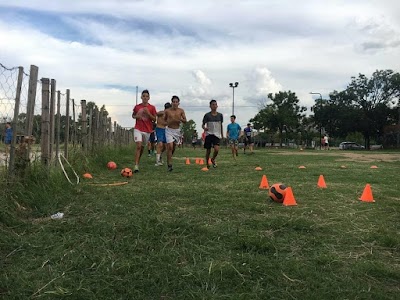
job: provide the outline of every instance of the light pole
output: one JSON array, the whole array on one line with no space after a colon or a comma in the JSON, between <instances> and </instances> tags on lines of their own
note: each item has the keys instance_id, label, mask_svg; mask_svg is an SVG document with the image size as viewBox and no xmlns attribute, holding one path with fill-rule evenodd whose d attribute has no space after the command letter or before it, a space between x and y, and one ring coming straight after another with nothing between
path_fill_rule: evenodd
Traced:
<instances>
[{"instance_id":1,"label":"light pole","mask_svg":"<svg viewBox=\"0 0 400 300\"><path fill-rule=\"evenodd\" d=\"M319 120L319 136L320 150L322 150L322 129L321 120ZM310 92L310 94L312 94L319 95L320 97L320 108L322 108L322 101L323 101L321 93L317 92ZM315 109L314 111L314 116L315 114Z\"/></svg>"},{"instance_id":2,"label":"light pole","mask_svg":"<svg viewBox=\"0 0 400 300\"><path fill-rule=\"evenodd\" d=\"M235 88L239 85L239 82L234 82L236 83L229 83L229 85L233 90L233 98L232 111L232 115L234 115L234 92Z\"/></svg>"}]
</instances>

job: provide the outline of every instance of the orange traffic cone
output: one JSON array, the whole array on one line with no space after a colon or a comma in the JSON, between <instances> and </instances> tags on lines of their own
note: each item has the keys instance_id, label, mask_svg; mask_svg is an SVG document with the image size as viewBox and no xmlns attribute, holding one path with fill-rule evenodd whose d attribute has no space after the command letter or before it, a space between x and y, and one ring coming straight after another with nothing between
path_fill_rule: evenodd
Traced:
<instances>
[{"instance_id":1,"label":"orange traffic cone","mask_svg":"<svg viewBox=\"0 0 400 300\"><path fill-rule=\"evenodd\" d=\"M286 192L286 194L284 198L283 205L286 206L297 206L297 203L294 197L293 192L291 188L292 187L287 187Z\"/></svg>"},{"instance_id":2,"label":"orange traffic cone","mask_svg":"<svg viewBox=\"0 0 400 300\"><path fill-rule=\"evenodd\" d=\"M306 167L302 165L303 166L299 166L299 169L306 169Z\"/></svg>"},{"instance_id":3,"label":"orange traffic cone","mask_svg":"<svg viewBox=\"0 0 400 300\"><path fill-rule=\"evenodd\" d=\"M200 158L199 165L204 165L204 161L205 160L201 159Z\"/></svg>"},{"instance_id":4,"label":"orange traffic cone","mask_svg":"<svg viewBox=\"0 0 400 300\"><path fill-rule=\"evenodd\" d=\"M255 168L256 171L261 171L262 169L262 168L258 166L258 167Z\"/></svg>"},{"instance_id":5,"label":"orange traffic cone","mask_svg":"<svg viewBox=\"0 0 400 300\"><path fill-rule=\"evenodd\" d=\"M369 168L374 169L376 169L379 168L375 165L373 165Z\"/></svg>"},{"instance_id":6,"label":"orange traffic cone","mask_svg":"<svg viewBox=\"0 0 400 300\"><path fill-rule=\"evenodd\" d=\"M195 164L199 164L199 158L196 158L195 160Z\"/></svg>"},{"instance_id":7,"label":"orange traffic cone","mask_svg":"<svg viewBox=\"0 0 400 300\"><path fill-rule=\"evenodd\" d=\"M200 170L203 171L208 171L210 170L206 167L204 167Z\"/></svg>"},{"instance_id":8,"label":"orange traffic cone","mask_svg":"<svg viewBox=\"0 0 400 300\"><path fill-rule=\"evenodd\" d=\"M260 189L269 189L269 185L266 175L263 175L259 186Z\"/></svg>"},{"instance_id":9,"label":"orange traffic cone","mask_svg":"<svg viewBox=\"0 0 400 300\"><path fill-rule=\"evenodd\" d=\"M186 158L186 162L185 163L186 165L190 165L190 161L189 158Z\"/></svg>"},{"instance_id":10,"label":"orange traffic cone","mask_svg":"<svg viewBox=\"0 0 400 300\"><path fill-rule=\"evenodd\" d=\"M366 184L366 185L362 194L359 200L366 202L375 202L375 200L373 198L372 192L370 184Z\"/></svg>"},{"instance_id":11,"label":"orange traffic cone","mask_svg":"<svg viewBox=\"0 0 400 300\"><path fill-rule=\"evenodd\" d=\"M320 188L327 188L327 186L325 182L324 177L323 175L320 175L318 181L317 186Z\"/></svg>"}]
</instances>

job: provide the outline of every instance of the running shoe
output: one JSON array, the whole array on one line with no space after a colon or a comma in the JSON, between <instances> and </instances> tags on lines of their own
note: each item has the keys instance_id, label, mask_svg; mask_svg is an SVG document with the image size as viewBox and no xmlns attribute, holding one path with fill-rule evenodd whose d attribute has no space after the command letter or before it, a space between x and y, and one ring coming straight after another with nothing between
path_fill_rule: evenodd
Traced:
<instances>
[{"instance_id":1,"label":"running shoe","mask_svg":"<svg viewBox=\"0 0 400 300\"><path fill-rule=\"evenodd\" d=\"M139 172L139 168L138 165L135 165L134 169L134 173L138 173Z\"/></svg>"},{"instance_id":2,"label":"running shoe","mask_svg":"<svg viewBox=\"0 0 400 300\"><path fill-rule=\"evenodd\" d=\"M172 172L173 170L172 165L168 165L168 169L167 170L168 172Z\"/></svg>"},{"instance_id":3,"label":"running shoe","mask_svg":"<svg viewBox=\"0 0 400 300\"><path fill-rule=\"evenodd\" d=\"M214 158L211 158L211 160L213 168L216 168L217 166L217 165Z\"/></svg>"}]
</instances>

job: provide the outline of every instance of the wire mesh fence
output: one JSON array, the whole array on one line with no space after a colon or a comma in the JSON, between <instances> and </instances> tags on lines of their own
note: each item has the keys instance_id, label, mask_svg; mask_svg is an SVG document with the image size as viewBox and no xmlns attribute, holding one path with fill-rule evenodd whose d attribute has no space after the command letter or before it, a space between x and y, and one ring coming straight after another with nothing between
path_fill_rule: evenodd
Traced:
<instances>
[{"instance_id":1,"label":"wire mesh fence","mask_svg":"<svg viewBox=\"0 0 400 300\"><path fill-rule=\"evenodd\" d=\"M77 101L71 97L71 93L68 88L64 93L57 89L56 79L43 78L39 79L39 68L31 64L29 73L25 72L23 67L15 67L9 68L0 63L0 172L10 175L22 174L33 163L41 163L49 167L57 164L57 158L61 153L67 158L70 149L75 148L87 153L94 151L100 147L125 145L133 142L133 133L131 129L123 128L109 118L106 109L99 109L95 103L84 100Z\"/></svg>"}]
</instances>

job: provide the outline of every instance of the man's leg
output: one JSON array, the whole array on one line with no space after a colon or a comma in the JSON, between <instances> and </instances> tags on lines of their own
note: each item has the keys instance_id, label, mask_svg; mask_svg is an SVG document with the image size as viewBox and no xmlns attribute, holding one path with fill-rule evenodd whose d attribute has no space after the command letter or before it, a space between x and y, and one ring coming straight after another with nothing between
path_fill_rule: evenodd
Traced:
<instances>
[{"instance_id":1,"label":"man's leg","mask_svg":"<svg viewBox=\"0 0 400 300\"><path fill-rule=\"evenodd\" d=\"M137 141L139 142L136 142L135 161L135 166L134 171L136 174L139 170L139 164L141 156L143 152L143 148L144 148L142 145L142 141Z\"/></svg>"}]
</instances>

